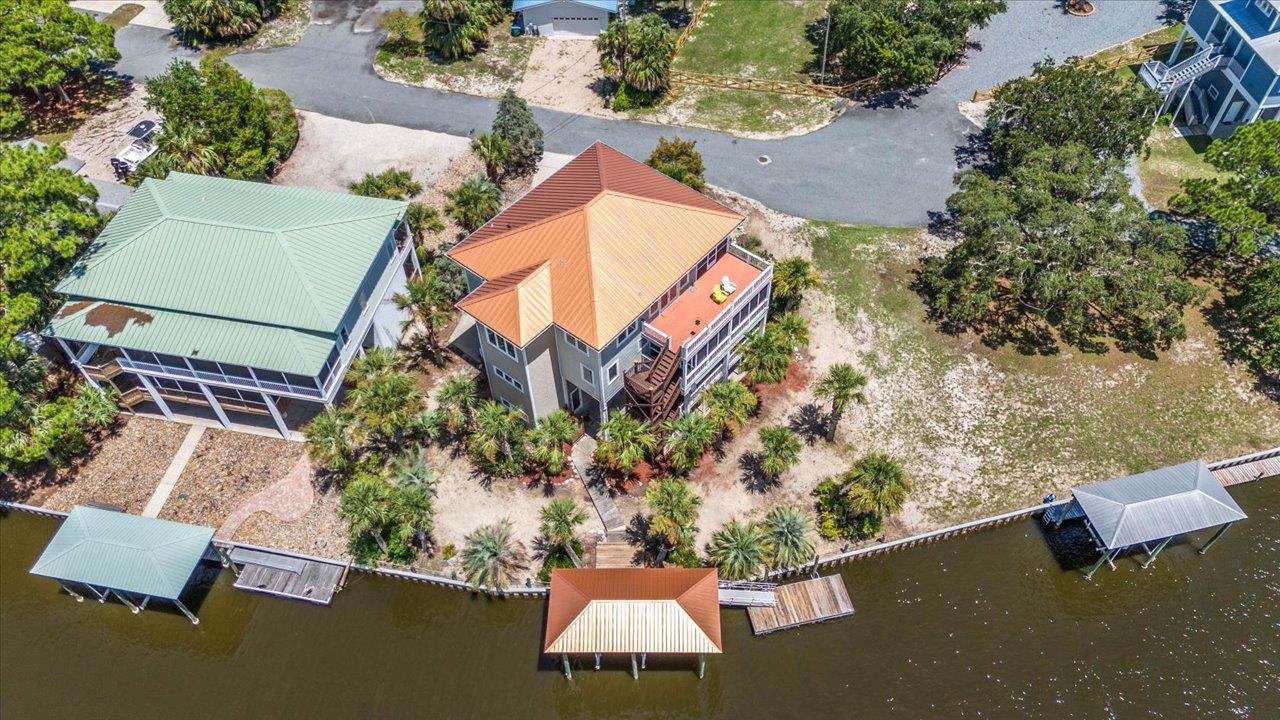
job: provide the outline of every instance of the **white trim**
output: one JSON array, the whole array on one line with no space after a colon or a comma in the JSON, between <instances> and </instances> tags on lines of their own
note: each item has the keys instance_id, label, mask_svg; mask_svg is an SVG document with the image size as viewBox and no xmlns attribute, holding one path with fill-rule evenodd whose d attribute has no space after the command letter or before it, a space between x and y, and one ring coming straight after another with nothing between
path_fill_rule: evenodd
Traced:
<instances>
[{"instance_id":1,"label":"white trim","mask_svg":"<svg viewBox=\"0 0 1280 720\"><path fill-rule=\"evenodd\" d=\"M288 428L276 405L273 397L266 393L261 393L265 404L283 437L289 440L290 436Z\"/></svg>"},{"instance_id":2,"label":"white trim","mask_svg":"<svg viewBox=\"0 0 1280 720\"><path fill-rule=\"evenodd\" d=\"M214 395L205 383L197 383L198 386L223 427L230 429L231 423L227 415Z\"/></svg>"},{"instance_id":3,"label":"white trim","mask_svg":"<svg viewBox=\"0 0 1280 720\"><path fill-rule=\"evenodd\" d=\"M606 386L616 380L618 376L618 371L619 361L616 360L606 367L604 371L604 381Z\"/></svg>"},{"instance_id":4,"label":"white trim","mask_svg":"<svg viewBox=\"0 0 1280 720\"><path fill-rule=\"evenodd\" d=\"M496 365L490 365L495 375L522 394L524 394L525 389L522 383L507 372Z\"/></svg>"},{"instance_id":5,"label":"white trim","mask_svg":"<svg viewBox=\"0 0 1280 720\"><path fill-rule=\"evenodd\" d=\"M509 340L485 325L480 324L484 331L485 339L488 344L513 361L517 362L521 361L519 348Z\"/></svg>"},{"instance_id":6,"label":"white trim","mask_svg":"<svg viewBox=\"0 0 1280 720\"><path fill-rule=\"evenodd\" d=\"M155 386L147 376L139 374L137 376L150 395L154 403L161 409L162 413L168 421L174 421L174 416L168 405L163 398L158 392Z\"/></svg>"},{"instance_id":7,"label":"white trim","mask_svg":"<svg viewBox=\"0 0 1280 720\"><path fill-rule=\"evenodd\" d=\"M586 382L590 383L595 387L596 383L594 379L594 370L583 363L580 363L580 371L582 379Z\"/></svg>"}]
</instances>

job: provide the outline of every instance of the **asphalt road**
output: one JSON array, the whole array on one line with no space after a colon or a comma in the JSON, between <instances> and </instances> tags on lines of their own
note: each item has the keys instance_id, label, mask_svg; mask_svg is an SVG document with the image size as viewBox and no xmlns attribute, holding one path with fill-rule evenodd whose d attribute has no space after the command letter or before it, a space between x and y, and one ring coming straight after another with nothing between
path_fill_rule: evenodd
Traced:
<instances>
[{"instance_id":1,"label":"asphalt road","mask_svg":"<svg viewBox=\"0 0 1280 720\"><path fill-rule=\"evenodd\" d=\"M899 106L887 108L853 107L831 125L805 136L775 140L749 140L718 132L591 117L535 107L535 115L545 131L548 151L576 154L598 138L631 155L645 157L662 134L695 138L707 166L707 181L757 199L776 210L804 217L886 225L924 225L930 211L942 208L956 169L955 151L975 127L957 111L957 101L968 100L975 91L1027 73L1032 63L1047 56L1061 58L1105 48L1159 27L1168 0L1099 0L1097 13L1086 19L1067 16L1053 0L1009 0L1009 10L976 34L967 65L950 73L937 86ZM383 123L461 135L485 131L492 121L496 100L402 85L377 78L371 65L380 34L354 32L354 21L343 20L328 25L312 24L298 45L233 55L228 60L257 84L285 89L299 108L354 121ZM141 78L161 72L173 58L193 59L196 54L173 45L164 31L128 25L117 33L120 72Z\"/></svg>"}]
</instances>

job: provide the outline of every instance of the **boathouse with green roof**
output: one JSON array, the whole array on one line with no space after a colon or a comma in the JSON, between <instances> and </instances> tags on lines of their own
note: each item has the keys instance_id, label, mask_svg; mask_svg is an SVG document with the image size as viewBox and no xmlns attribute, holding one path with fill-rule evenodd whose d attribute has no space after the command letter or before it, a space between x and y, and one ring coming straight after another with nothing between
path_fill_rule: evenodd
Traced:
<instances>
[{"instance_id":1,"label":"boathouse with green roof","mask_svg":"<svg viewBox=\"0 0 1280 720\"><path fill-rule=\"evenodd\" d=\"M397 345L408 313L395 307L393 298L420 269L404 214L409 203L300 188L176 173L164 179L146 179L56 287L67 300L43 330L95 387L114 386L124 407L150 402L167 418L174 419L174 402L207 406L224 426L231 427L228 411L269 415L280 432L288 438L290 406L297 403L332 404L353 359L367 347Z\"/></svg>"}]
</instances>

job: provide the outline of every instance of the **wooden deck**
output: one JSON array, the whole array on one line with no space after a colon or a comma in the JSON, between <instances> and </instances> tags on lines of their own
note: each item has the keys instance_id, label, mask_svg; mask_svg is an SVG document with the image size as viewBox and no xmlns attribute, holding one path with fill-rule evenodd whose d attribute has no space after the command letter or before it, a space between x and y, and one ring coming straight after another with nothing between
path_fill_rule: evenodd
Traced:
<instances>
[{"instance_id":1,"label":"wooden deck","mask_svg":"<svg viewBox=\"0 0 1280 720\"><path fill-rule=\"evenodd\" d=\"M1212 470L1216 478L1225 486L1229 486L1253 481L1263 478L1280 475L1280 455L1276 455Z\"/></svg>"},{"instance_id":2,"label":"wooden deck","mask_svg":"<svg viewBox=\"0 0 1280 720\"><path fill-rule=\"evenodd\" d=\"M853 614L854 608L842 579L840 575L829 575L821 578L778 586L775 590L777 605L770 607L748 607L747 611L755 635L759 635L847 616Z\"/></svg>"},{"instance_id":3,"label":"wooden deck","mask_svg":"<svg viewBox=\"0 0 1280 720\"><path fill-rule=\"evenodd\" d=\"M235 588L252 592L257 592L324 605L330 603L340 584L344 573L344 566L281 555L237 549L231 553L231 561L237 565L243 564L234 583Z\"/></svg>"},{"instance_id":4,"label":"wooden deck","mask_svg":"<svg viewBox=\"0 0 1280 720\"><path fill-rule=\"evenodd\" d=\"M596 545L595 568L620 568L633 567L637 549L627 542L603 542Z\"/></svg>"}]
</instances>

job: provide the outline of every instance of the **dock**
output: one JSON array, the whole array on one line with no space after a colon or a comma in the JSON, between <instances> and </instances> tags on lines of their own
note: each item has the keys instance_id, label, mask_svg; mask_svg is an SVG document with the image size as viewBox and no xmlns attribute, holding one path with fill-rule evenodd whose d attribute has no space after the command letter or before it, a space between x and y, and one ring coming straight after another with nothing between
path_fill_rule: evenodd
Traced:
<instances>
[{"instance_id":1,"label":"dock","mask_svg":"<svg viewBox=\"0 0 1280 720\"><path fill-rule=\"evenodd\" d=\"M329 605L345 574L345 566L237 547L230 552L229 558L238 575L233 586L237 589L262 593L324 605Z\"/></svg>"},{"instance_id":2,"label":"dock","mask_svg":"<svg viewBox=\"0 0 1280 720\"><path fill-rule=\"evenodd\" d=\"M721 606L734 607L773 607L777 605L776 588L775 583L720 581L718 585L719 602Z\"/></svg>"},{"instance_id":3,"label":"dock","mask_svg":"<svg viewBox=\"0 0 1280 720\"><path fill-rule=\"evenodd\" d=\"M854 608L842 578L838 574L775 587L776 606L749 606L747 610L754 634L759 635L852 615Z\"/></svg>"}]
</instances>

